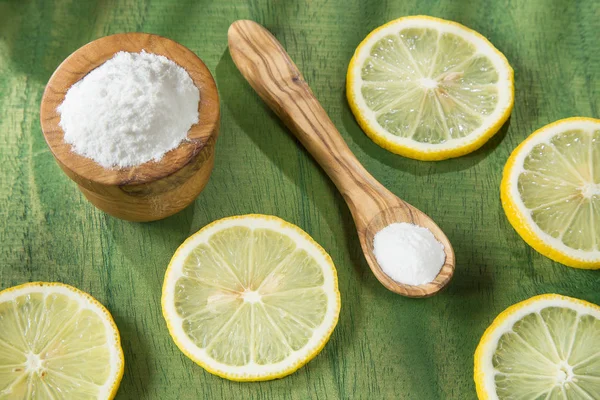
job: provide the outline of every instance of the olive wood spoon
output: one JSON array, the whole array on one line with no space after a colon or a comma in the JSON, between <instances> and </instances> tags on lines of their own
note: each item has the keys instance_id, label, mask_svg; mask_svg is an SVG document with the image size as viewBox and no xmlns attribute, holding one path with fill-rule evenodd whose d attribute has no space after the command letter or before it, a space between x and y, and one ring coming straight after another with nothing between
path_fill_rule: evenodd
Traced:
<instances>
[{"instance_id":1,"label":"olive wood spoon","mask_svg":"<svg viewBox=\"0 0 600 400\"><path fill-rule=\"evenodd\" d=\"M424 213L397 197L371 176L355 157L314 95L296 66L277 39L261 25L249 20L238 20L231 25L228 32L228 40L231 57L243 76L266 103L284 122L327 173L343 196L353 216L362 248L368 264L378 280L389 290L408 297L425 297L433 295L447 285L453 275L455 264L453 248L443 231ZM405 222L421 226L430 230L439 242L443 244L446 257L445 263L436 278L430 283L414 286L396 282L382 271L374 255L373 240L376 233L391 223Z\"/></svg>"}]
</instances>

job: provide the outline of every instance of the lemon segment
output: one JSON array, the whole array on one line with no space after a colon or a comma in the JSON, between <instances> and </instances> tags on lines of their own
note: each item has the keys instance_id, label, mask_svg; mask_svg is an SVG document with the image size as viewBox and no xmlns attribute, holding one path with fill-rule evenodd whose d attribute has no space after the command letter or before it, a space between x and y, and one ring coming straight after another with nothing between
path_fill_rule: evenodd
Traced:
<instances>
[{"instance_id":1,"label":"lemon segment","mask_svg":"<svg viewBox=\"0 0 600 400\"><path fill-rule=\"evenodd\" d=\"M275 217L259 215L247 215L219 220L207 226L186 240L175 253L167 270L163 287L162 308L170 333L175 342L186 355L210 372L228 379L246 381L275 379L292 373L318 354L329 338L338 320L340 301L335 268L330 258L321 247L299 228Z\"/></svg>"},{"instance_id":2,"label":"lemon segment","mask_svg":"<svg viewBox=\"0 0 600 400\"><path fill-rule=\"evenodd\" d=\"M115 396L123 374L124 360L118 331L108 311L92 297L70 286L58 283L47 283L35 282L0 291L0 399L111 399Z\"/></svg>"},{"instance_id":3,"label":"lemon segment","mask_svg":"<svg viewBox=\"0 0 600 400\"><path fill-rule=\"evenodd\" d=\"M554 294L549 294L534 297L510 307L499 315L483 335L475 353L475 370L474 377L479 399L499 400L518 399L531 399L568 400L600 398L600 307L584 301Z\"/></svg>"},{"instance_id":4,"label":"lemon segment","mask_svg":"<svg viewBox=\"0 0 600 400\"><path fill-rule=\"evenodd\" d=\"M395 153L420 160L439 160L464 155L477 149L499 130L510 114L514 101L513 71L506 59L489 41L476 32L454 22L424 16L403 17L380 27L369 34L357 48L349 66L347 78L347 95L350 106L358 122L367 135L379 145Z\"/></svg>"},{"instance_id":5,"label":"lemon segment","mask_svg":"<svg viewBox=\"0 0 600 400\"><path fill-rule=\"evenodd\" d=\"M595 269L600 267L600 120L585 118L569 118L548 125L533 133L513 151L504 169L501 191L502 204L509 221L524 240L542 254L556 261L572 267Z\"/></svg>"}]
</instances>

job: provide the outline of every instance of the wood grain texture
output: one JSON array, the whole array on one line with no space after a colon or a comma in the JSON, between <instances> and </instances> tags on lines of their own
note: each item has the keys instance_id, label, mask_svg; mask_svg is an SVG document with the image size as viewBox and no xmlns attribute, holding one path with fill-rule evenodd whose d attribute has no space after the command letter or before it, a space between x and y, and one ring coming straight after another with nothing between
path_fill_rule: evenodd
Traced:
<instances>
[{"instance_id":1,"label":"wood grain texture","mask_svg":"<svg viewBox=\"0 0 600 400\"><path fill-rule=\"evenodd\" d=\"M437 293L449 283L455 268L455 258L452 246L445 234L426 214L400 199L373 178L364 168L352 153L296 66L276 38L260 25L250 19L233 22L228 31L229 54L244 77L273 111L277 114L328 174L344 198L349 207L356 225L359 240L369 266L378 280L390 291L409 297L428 297ZM428 228L443 246L446 256L445 261L434 281L416 286L403 284L393 280L383 272L376 259L374 252L374 236L381 230L391 224L403 222L410 223Z\"/></svg>"},{"instance_id":2,"label":"wood grain texture","mask_svg":"<svg viewBox=\"0 0 600 400\"><path fill-rule=\"evenodd\" d=\"M116 217L133 221L151 221L164 218L180 211L194 201L207 183L214 164L214 146L218 134L220 118L219 98L213 77L202 61L190 50L172 40L156 35L141 33L126 33L107 36L93 41L78 49L61 63L51 77L44 91L40 108L40 121L44 136L61 169L76 183L87 199L100 209ZM200 122L191 127L184 142L164 155L161 160L148 162L138 166L118 169L106 169L90 159L74 153L70 145L64 141L64 133L59 125L60 117L57 109L63 102L68 90L91 71L110 59L119 51L138 52L142 50L167 57L185 69L201 94L198 109Z\"/></svg>"},{"instance_id":3,"label":"wood grain texture","mask_svg":"<svg viewBox=\"0 0 600 400\"><path fill-rule=\"evenodd\" d=\"M219 1L177 0L147 1L133 0L0 0L0 284L2 288L33 280L62 281L92 294L110 310L121 333L126 361L125 373L117 399L236 399L265 400L344 399L476 399L472 375L473 354L480 337L496 315L510 305L534 295L555 292L600 304L600 276L597 271L572 270L545 258L527 246L511 228L500 206L499 191L502 169L511 151L534 130L557 119L578 115L600 118L600 43L597 39L600 4L594 0L403 0ZM221 125L211 180L192 206L164 220L144 224L127 222L111 217L93 207L57 165L44 140L39 123L39 107L44 88L54 70L73 51L92 40L109 34L134 31L155 33L177 41L199 55L215 77L221 100ZM337 266L342 305L339 324L322 353L296 373L281 380L253 384L229 382L209 374L182 355L170 338L160 311L161 286L169 258L185 238L216 218L252 212L274 214L301 227L327 250ZM422 14L455 20L483 34L505 55L515 70L516 103L511 119L493 139L472 155L431 164L403 158L379 148L360 130L347 104L344 92L347 65L357 45L372 29L397 17ZM450 237L458 263L450 286L433 298L414 300L391 293L376 280L363 257L352 216L333 183L239 74L227 50L227 28L235 19L254 19L272 32L289 53L349 147L370 174L398 196L429 214Z\"/></svg>"}]
</instances>

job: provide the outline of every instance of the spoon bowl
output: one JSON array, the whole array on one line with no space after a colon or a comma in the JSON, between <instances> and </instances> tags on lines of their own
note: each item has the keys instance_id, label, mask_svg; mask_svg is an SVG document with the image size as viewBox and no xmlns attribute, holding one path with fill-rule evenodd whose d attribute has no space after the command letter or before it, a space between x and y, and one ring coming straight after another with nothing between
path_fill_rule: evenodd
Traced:
<instances>
[{"instance_id":1,"label":"spoon bowl","mask_svg":"<svg viewBox=\"0 0 600 400\"><path fill-rule=\"evenodd\" d=\"M455 262L453 249L447 237L434 221L425 214L402 200L398 199L403 203L383 210L372 219L363 230L359 230L359 239L366 259L372 271L379 281L389 290L408 297L428 297L438 292L449 282L453 274ZM437 276L432 282L421 285L407 285L395 281L382 271L374 255L374 237L380 231L391 224L405 222L424 227L430 230L434 236L444 247L445 262Z\"/></svg>"},{"instance_id":2,"label":"spoon bowl","mask_svg":"<svg viewBox=\"0 0 600 400\"><path fill-rule=\"evenodd\" d=\"M389 290L408 297L428 297L438 292L447 285L453 275L455 264L454 252L449 240L435 222L424 213L400 199L371 176L355 157L318 101L296 66L277 39L259 24L248 20L238 20L231 25L228 32L229 49L233 60L240 72L260 96L281 119L317 161L332 180L344 198L353 216L364 255L374 275ZM405 222L421 226L430 230L438 241L443 244L446 257L445 263L437 276L432 282L421 285L406 285L393 280L383 272L374 255L373 238L378 231L393 223Z\"/></svg>"}]
</instances>

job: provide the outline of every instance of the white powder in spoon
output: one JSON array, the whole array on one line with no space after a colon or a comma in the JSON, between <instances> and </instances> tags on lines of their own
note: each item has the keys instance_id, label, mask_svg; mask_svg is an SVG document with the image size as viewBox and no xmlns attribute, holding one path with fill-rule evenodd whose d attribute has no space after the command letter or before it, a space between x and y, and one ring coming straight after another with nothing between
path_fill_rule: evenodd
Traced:
<instances>
[{"instance_id":1,"label":"white powder in spoon","mask_svg":"<svg viewBox=\"0 0 600 400\"><path fill-rule=\"evenodd\" d=\"M419 285L429 283L435 279L445 262L444 246L437 240L429 229L408 223L393 223L376 233L374 240L374 253L378 263L384 273L397 282L410 285Z\"/></svg>"},{"instance_id":2,"label":"white powder in spoon","mask_svg":"<svg viewBox=\"0 0 600 400\"><path fill-rule=\"evenodd\" d=\"M187 137L187 133L192 125L198 123L198 108L200 93L187 72L180 66L163 56L144 52L138 53L119 52L112 58L93 70L68 90L63 102L57 109L61 118L59 124L64 132L64 140L71 145L74 152L95 161L105 168L119 168L136 166L152 160L159 161L166 152L175 148Z\"/></svg>"}]
</instances>

